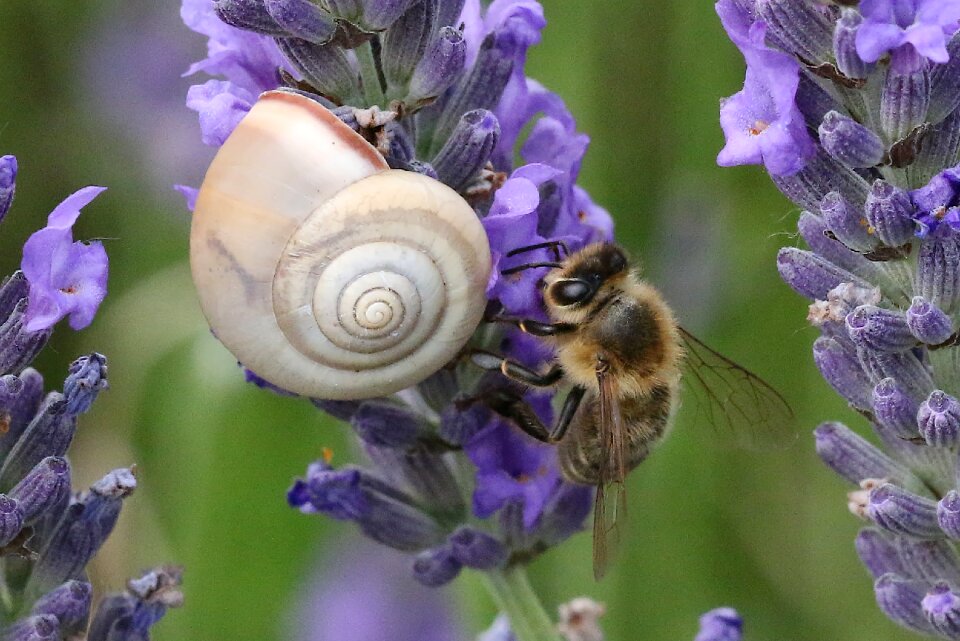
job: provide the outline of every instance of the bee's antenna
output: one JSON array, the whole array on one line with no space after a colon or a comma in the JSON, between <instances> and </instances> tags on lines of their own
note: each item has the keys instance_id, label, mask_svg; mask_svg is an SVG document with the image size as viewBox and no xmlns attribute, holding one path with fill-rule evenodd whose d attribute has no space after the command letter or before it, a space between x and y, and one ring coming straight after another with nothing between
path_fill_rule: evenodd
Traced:
<instances>
[{"instance_id":1,"label":"bee's antenna","mask_svg":"<svg viewBox=\"0 0 960 641\"><path fill-rule=\"evenodd\" d=\"M529 269L544 267L554 268L558 268L562 267L562 264L558 262L537 262L533 263L529 263L520 265L506 269L500 271L502 275L508 275Z\"/></svg>"},{"instance_id":2,"label":"bee's antenna","mask_svg":"<svg viewBox=\"0 0 960 641\"><path fill-rule=\"evenodd\" d=\"M570 252L564 241L560 240L553 240L514 249L506 254L509 257L538 249L549 248L553 251L557 261L561 260L559 248L563 249L565 255L569 256Z\"/></svg>"}]
</instances>

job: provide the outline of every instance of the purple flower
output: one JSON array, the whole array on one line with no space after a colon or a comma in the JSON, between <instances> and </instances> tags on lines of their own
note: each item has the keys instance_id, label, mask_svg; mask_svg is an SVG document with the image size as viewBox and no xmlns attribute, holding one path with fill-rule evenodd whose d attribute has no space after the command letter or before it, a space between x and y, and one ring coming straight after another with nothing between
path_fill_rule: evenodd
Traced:
<instances>
[{"instance_id":1,"label":"purple flower","mask_svg":"<svg viewBox=\"0 0 960 641\"><path fill-rule=\"evenodd\" d=\"M33 234L24 245L21 267L30 285L25 327L29 331L36 331L50 327L68 314L70 327L78 331L89 325L106 294L108 259L101 242L82 243L73 241L72 228L80 214L80 210L106 189L102 187L86 187L69 196L49 214L47 227Z\"/></svg>"},{"instance_id":2,"label":"purple flower","mask_svg":"<svg viewBox=\"0 0 960 641\"><path fill-rule=\"evenodd\" d=\"M910 192L910 197L919 212L916 220L919 224L918 236L925 237L931 234L944 233L948 228L960 232L960 166L944 170L933 177L925 186Z\"/></svg>"},{"instance_id":3,"label":"purple flower","mask_svg":"<svg viewBox=\"0 0 960 641\"><path fill-rule=\"evenodd\" d=\"M731 37L743 53L747 63L747 67L743 90L721 102L720 121L727 142L716 158L719 166L731 166L743 164L763 164L773 176L791 175L801 170L815 152L815 146L795 101L799 80L799 65L794 57L764 45L765 26L764 22L755 22L750 27L747 39L743 39L742 22L733 26L725 24Z\"/></svg>"},{"instance_id":4,"label":"purple flower","mask_svg":"<svg viewBox=\"0 0 960 641\"><path fill-rule=\"evenodd\" d=\"M937 63L945 63L949 58L945 42L957 29L957 23L960 18L960 3L956 0L860 0L860 11L864 19L857 32L856 39L856 51L865 62L875 62L887 52L906 46L915 50L919 55Z\"/></svg>"},{"instance_id":5,"label":"purple flower","mask_svg":"<svg viewBox=\"0 0 960 641\"><path fill-rule=\"evenodd\" d=\"M560 482L555 450L535 441L501 419L494 417L488 426L475 435L465 446L466 452L477 469L476 489L473 498L474 513L481 518L487 518L512 500L521 500L523 505L523 525L528 530L534 526L543 511L545 505ZM545 412L549 412L548 397L541 397L536 405Z\"/></svg>"},{"instance_id":6,"label":"purple flower","mask_svg":"<svg viewBox=\"0 0 960 641\"><path fill-rule=\"evenodd\" d=\"M208 74L223 76L227 81L210 80L201 85L195 85L188 91L187 106L199 113L203 143L213 146L220 146L261 92L277 88L280 84L279 69L294 72L272 38L226 25L215 13L212 0L183 0L181 16L185 24L194 31L208 37L208 57L193 64L183 75L188 76L202 71Z\"/></svg>"}]
</instances>

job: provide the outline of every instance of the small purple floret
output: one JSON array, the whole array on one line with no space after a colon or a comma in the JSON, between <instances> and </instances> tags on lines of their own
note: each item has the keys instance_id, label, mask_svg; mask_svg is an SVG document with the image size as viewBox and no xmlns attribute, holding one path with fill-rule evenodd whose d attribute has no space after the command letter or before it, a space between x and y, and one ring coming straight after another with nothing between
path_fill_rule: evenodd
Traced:
<instances>
[{"instance_id":1,"label":"small purple floret","mask_svg":"<svg viewBox=\"0 0 960 641\"><path fill-rule=\"evenodd\" d=\"M772 175L791 175L801 170L815 152L815 145L807 130L803 117L796 105L795 100L799 79L799 65L794 57L767 47L764 43L765 26L763 22L754 22L744 40L739 32L735 41L748 63L743 90L721 102L720 121L727 143L717 156L717 162L721 167L745 164L763 164Z\"/></svg>"},{"instance_id":2,"label":"small purple floret","mask_svg":"<svg viewBox=\"0 0 960 641\"><path fill-rule=\"evenodd\" d=\"M78 331L89 325L106 294L108 259L102 244L95 241L88 244L73 241L72 227L83 208L106 188L100 187L86 187L74 193L57 206L48 218L47 227L33 234L24 245L21 268L30 284L25 327L26 331L37 331L51 327L68 314L70 327Z\"/></svg>"},{"instance_id":3,"label":"small purple floret","mask_svg":"<svg viewBox=\"0 0 960 641\"><path fill-rule=\"evenodd\" d=\"M858 54L865 62L875 62L886 53L908 45L921 56L935 63L945 63L949 58L946 47L947 38L956 30L956 24L960 17L960 3L955 0L860 0L860 11L864 19L857 33L856 44Z\"/></svg>"}]
</instances>

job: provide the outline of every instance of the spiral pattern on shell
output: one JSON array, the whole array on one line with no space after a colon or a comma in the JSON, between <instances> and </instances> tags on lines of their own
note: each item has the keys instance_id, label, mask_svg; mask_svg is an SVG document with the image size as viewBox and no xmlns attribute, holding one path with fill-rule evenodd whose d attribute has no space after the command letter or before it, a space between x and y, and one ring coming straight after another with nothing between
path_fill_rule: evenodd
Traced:
<instances>
[{"instance_id":1,"label":"spiral pattern on shell","mask_svg":"<svg viewBox=\"0 0 960 641\"><path fill-rule=\"evenodd\" d=\"M252 371L279 387L318 398L359 399L385 395L420 382L455 356L479 324L486 304L485 289L490 269L489 244L474 211L456 192L436 180L410 172L389 169L372 147L318 104L296 95L274 92L265 94L226 142L212 164L197 201L191 251L194 276L206 316L217 337Z\"/></svg>"}]
</instances>

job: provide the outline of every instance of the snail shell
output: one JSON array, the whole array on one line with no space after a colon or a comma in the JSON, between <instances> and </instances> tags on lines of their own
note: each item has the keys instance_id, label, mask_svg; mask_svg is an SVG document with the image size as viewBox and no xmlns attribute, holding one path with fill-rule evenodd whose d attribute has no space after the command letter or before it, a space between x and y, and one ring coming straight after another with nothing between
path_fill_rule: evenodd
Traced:
<instances>
[{"instance_id":1,"label":"snail shell","mask_svg":"<svg viewBox=\"0 0 960 641\"><path fill-rule=\"evenodd\" d=\"M191 266L203 311L216 337L249 369L276 386L305 395L327 399L360 399L386 395L420 382L452 359L468 340L482 318L491 263L488 240L475 212L457 193L439 181L411 172L390 169L375 148L318 103L294 93L278 91L264 93L219 150L207 173L196 202L191 234Z\"/></svg>"}]
</instances>

